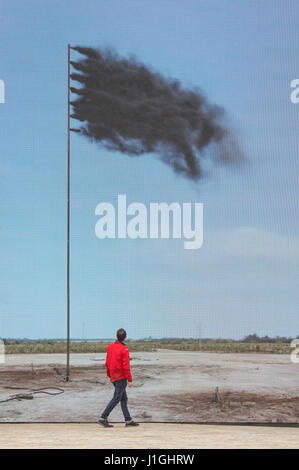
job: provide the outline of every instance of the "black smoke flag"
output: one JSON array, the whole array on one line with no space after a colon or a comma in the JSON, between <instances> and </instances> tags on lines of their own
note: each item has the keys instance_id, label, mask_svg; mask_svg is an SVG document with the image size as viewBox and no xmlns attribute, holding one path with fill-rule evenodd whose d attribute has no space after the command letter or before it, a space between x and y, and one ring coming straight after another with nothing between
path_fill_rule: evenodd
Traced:
<instances>
[{"instance_id":1,"label":"black smoke flag","mask_svg":"<svg viewBox=\"0 0 299 470\"><path fill-rule=\"evenodd\" d=\"M183 89L179 81L163 77L135 59L122 58L109 50L99 50L83 47L72 47L84 57L71 63L75 70L70 79L80 83L80 88L71 87L71 91L77 95L77 99L72 101L73 112L71 117L83 123L76 131L112 150L116 150L131 156L137 156L147 153L155 153L178 173L192 179L198 179L201 175L201 158L208 157L226 163L240 159L240 152L229 130L222 124L225 114L222 108L209 104L204 96L197 90Z\"/></svg>"}]
</instances>

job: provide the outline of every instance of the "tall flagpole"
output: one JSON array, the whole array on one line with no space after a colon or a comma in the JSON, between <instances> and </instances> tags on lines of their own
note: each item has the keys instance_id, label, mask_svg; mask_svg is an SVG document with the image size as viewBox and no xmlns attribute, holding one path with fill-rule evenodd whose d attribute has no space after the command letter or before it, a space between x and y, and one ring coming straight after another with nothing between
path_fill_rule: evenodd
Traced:
<instances>
[{"instance_id":1,"label":"tall flagpole","mask_svg":"<svg viewBox=\"0 0 299 470\"><path fill-rule=\"evenodd\" d=\"M66 377L66 381L69 381L70 375L70 311L70 44L68 44L68 101L67 108L68 106L67 129L67 354Z\"/></svg>"}]
</instances>

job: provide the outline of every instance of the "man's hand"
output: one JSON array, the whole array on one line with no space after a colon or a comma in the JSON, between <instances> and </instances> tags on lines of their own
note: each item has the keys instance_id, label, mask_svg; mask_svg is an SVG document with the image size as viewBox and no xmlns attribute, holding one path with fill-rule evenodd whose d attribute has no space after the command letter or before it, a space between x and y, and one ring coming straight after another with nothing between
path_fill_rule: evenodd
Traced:
<instances>
[{"instance_id":1,"label":"man's hand","mask_svg":"<svg viewBox=\"0 0 299 470\"><path fill-rule=\"evenodd\" d=\"M133 382L128 382L128 385L131 389L133 386Z\"/></svg>"}]
</instances>

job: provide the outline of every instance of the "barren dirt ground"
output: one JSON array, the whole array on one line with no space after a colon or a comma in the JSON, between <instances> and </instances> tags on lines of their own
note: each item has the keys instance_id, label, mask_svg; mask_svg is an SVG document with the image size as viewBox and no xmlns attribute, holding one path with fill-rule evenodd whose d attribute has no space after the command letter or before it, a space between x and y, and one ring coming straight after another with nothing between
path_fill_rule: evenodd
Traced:
<instances>
[{"instance_id":1,"label":"barren dirt ground","mask_svg":"<svg viewBox=\"0 0 299 470\"><path fill-rule=\"evenodd\" d=\"M25 449L29 448L42 449L109 449L106 454L110 456L114 449L232 449L236 448L251 449L299 449L299 428L273 427L210 425L167 423L145 423L137 428L126 429L120 422L109 429L104 429L93 423L69 424L51 424L47 423L15 424L0 424L0 449Z\"/></svg>"},{"instance_id":2,"label":"barren dirt ground","mask_svg":"<svg viewBox=\"0 0 299 470\"><path fill-rule=\"evenodd\" d=\"M131 366L134 383L139 387L128 390L129 407L134 418L142 422L250 422L299 423L299 383L298 364L291 363L289 355L255 354L230 354L160 350L156 352L145 352L131 353ZM58 354L24 355L7 355L5 364L0 364L0 400L5 400L14 394L27 393L32 389L48 387L59 387L65 392L56 396L42 394L34 394L32 399L12 400L0 403L0 422L95 422L112 395L114 389L105 375L105 354L71 354L71 381L67 383L58 381L55 369L65 374L65 355ZM123 420L119 405L110 415L111 422L119 422ZM219 391L217 398L215 392L217 386Z\"/></svg>"}]
</instances>

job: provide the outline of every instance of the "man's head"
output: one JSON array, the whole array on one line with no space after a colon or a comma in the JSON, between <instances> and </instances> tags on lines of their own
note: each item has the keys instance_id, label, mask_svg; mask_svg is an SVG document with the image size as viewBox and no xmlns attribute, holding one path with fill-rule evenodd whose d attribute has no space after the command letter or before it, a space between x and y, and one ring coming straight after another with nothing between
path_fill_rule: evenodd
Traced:
<instances>
[{"instance_id":1,"label":"man's head","mask_svg":"<svg viewBox=\"0 0 299 470\"><path fill-rule=\"evenodd\" d=\"M127 335L126 331L122 328L121 328L119 329L118 329L116 334L117 338L117 340L122 342L123 341L124 341Z\"/></svg>"}]
</instances>

